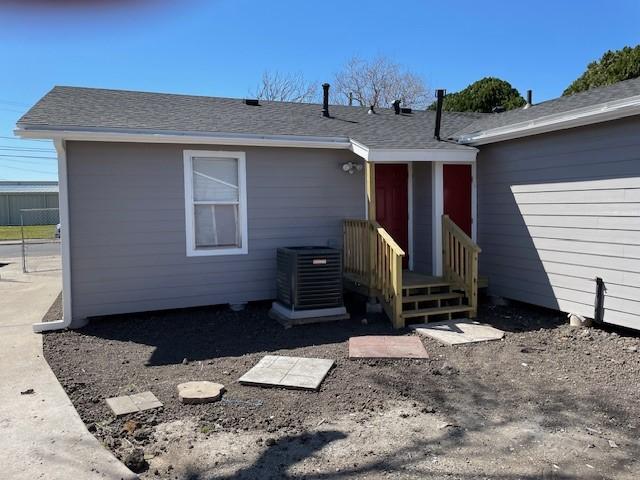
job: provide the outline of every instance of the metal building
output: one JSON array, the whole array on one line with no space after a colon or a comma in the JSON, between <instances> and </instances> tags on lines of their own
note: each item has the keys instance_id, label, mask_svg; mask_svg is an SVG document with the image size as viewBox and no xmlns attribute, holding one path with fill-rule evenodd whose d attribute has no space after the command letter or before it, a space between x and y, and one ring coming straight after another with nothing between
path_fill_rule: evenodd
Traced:
<instances>
[{"instance_id":1,"label":"metal building","mask_svg":"<svg viewBox=\"0 0 640 480\"><path fill-rule=\"evenodd\" d=\"M43 209L47 208L58 209L58 181L0 181L0 225L20 225L21 221L20 214L22 209ZM43 222L50 224L55 224L59 223L58 213L56 209L46 216L46 220L42 219L42 216L28 216L24 220L25 225L34 224L39 224Z\"/></svg>"}]
</instances>

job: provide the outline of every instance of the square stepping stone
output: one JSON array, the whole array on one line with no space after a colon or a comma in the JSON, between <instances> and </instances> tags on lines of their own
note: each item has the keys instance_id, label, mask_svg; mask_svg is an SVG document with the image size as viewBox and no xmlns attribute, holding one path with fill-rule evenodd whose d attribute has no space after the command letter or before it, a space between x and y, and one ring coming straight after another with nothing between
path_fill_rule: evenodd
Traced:
<instances>
[{"instance_id":1,"label":"square stepping stone","mask_svg":"<svg viewBox=\"0 0 640 480\"><path fill-rule=\"evenodd\" d=\"M267 355L239 379L239 384L248 385L278 387L311 390L317 390L325 377L334 364L334 360L314 358L294 357Z\"/></svg>"},{"instance_id":2,"label":"square stepping stone","mask_svg":"<svg viewBox=\"0 0 640 480\"><path fill-rule=\"evenodd\" d=\"M408 326L419 334L428 336L448 345L454 345L498 340L504 337L504 331L495 328L491 326L467 319L461 319L413 325Z\"/></svg>"},{"instance_id":3,"label":"square stepping stone","mask_svg":"<svg viewBox=\"0 0 640 480\"><path fill-rule=\"evenodd\" d=\"M150 409L162 407L163 405L155 396L152 392L148 391L137 394L125 396L114 397L106 399L106 403L117 417Z\"/></svg>"},{"instance_id":4,"label":"square stepping stone","mask_svg":"<svg viewBox=\"0 0 640 480\"><path fill-rule=\"evenodd\" d=\"M349 338L349 358L381 359L388 358L428 358L428 355L420 339L415 336L361 336Z\"/></svg>"}]
</instances>

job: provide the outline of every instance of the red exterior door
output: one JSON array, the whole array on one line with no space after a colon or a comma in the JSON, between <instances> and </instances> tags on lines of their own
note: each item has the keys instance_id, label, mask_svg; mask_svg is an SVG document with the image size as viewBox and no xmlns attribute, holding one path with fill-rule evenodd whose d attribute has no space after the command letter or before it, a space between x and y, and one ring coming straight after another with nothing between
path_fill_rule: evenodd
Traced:
<instances>
[{"instance_id":1,"label":"red exterior door","mask_svg":"<svg viewBox=\"0 0 640 480\"><path fill-rule=\"evenodd\" d=\"M408 264L408 166L404 164L375 164L376 220L393 238L405 252L403 260L403 268L407 268Z\"/></svg>"},{"instance_id":2,"label":"red exterior door","mask_svg":"<svg viewBox=\"0 0 640 480\"><path fill-rule=\"evenodd\" d=\"M461 165L445 164L443 167L443 189L444 195L443 204L444 214L448 215L467 235L472 236L472 175L471 165Z\"/></svg>"}]
</instances>

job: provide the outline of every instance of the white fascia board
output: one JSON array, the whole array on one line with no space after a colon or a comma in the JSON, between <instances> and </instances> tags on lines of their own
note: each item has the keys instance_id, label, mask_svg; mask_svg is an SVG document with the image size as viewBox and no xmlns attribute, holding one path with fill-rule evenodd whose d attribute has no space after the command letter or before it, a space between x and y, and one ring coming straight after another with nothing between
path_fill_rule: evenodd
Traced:
<instances>
[{"instance_id":1,"label":"white fascia board","mask_svg":"<svg viewBox=\"0 0 640 480\"><path fill-rule=\"evenodd\" d=\"M475 162L478 150L474 148L462 149L458 148L426 149L371 149L356 141L351 140L352 146L351 150L358 155L367 161L372 162L394 163L419 162L431 162L436 161L452 163L459 162Z\"/></svg>"},{"instance_id":2,"label":"white fascia board","mask_svg":"<svg viewBox=\"0 0 640 480\"><path fill-rule=\"evenodd\" d=\"M573 110L566 112L546 116L533 120L463 135L457 139L459 143L475 146L524 137L544 133L603 122L640 114L640 95L620 100L611 101L593 106Z\"/></svg>"},{"instance_id":3,"label":"white fascia board","mask_svg":"<svg viewBox=\"0 0 640 480\"><path fill-rule=\"evenodd\" d=\"M351 149L351 144L348 138L342 137L325 137L282 135L266 135L215 133L210 134L194 133L121 131L75 130L41 129L37 127L22 127L13 131L18 137L29 139L61 139L73 141L126 142L143 143L167 143L254 146L316 148Z\"/></svg>"},{"instance_id":4,"label":"white fascia board","mask_svg":"<svg viewBox=\"0 0 640 480\"><path fill-rule=\"evenodd\" d=\"M348 149L368 161L379 162L443 161L448 162L471 162L476 160L477 150L473 148L429 149L372 149L354 140L343 137L321 137L309 136L241 134L219 133L206 134L189 132L148 132L115 130L111 131L87 129L83 130L42 129L36 126L24 126L13 131L17 136L27 139L43 139L76 141L155 143L225 145L246 146L289 147L297 148Z\"/></svg>"}]
</instances>

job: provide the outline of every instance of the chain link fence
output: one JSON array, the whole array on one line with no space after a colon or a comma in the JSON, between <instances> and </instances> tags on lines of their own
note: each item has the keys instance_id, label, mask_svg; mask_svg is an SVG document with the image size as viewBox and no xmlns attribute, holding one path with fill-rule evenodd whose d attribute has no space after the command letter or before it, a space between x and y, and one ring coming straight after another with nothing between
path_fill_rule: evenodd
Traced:
<instances>
[{"instance_id":1,"label":"chain link fence","mask_svg":"<svg viewBox=\"0 0 640 480\"><path fill-rule=\"evenodd\" d=\"M23 272L28 273L61 269L60 258L60 242L59 209L55 208L20 209L20 227L22 262Z\"/></svg>"}]
</instances>

